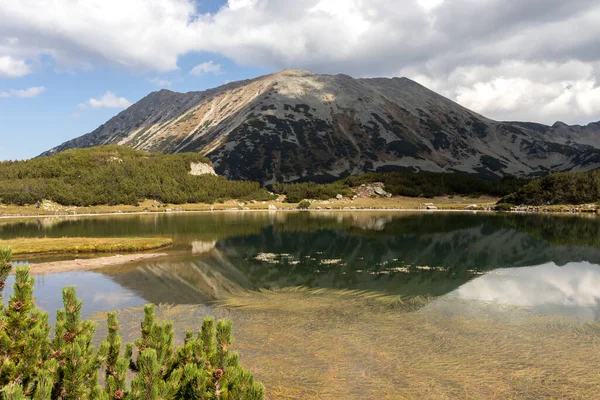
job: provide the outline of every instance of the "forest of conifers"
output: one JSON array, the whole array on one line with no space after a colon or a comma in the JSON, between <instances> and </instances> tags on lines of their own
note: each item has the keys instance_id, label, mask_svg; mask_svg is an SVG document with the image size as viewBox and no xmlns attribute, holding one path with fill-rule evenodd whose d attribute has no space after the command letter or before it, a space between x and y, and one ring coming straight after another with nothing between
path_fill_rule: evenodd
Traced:
<instances>
[{"instance_id":1,"label":"forest of conifers","mask_svg":"<svg viewBox=\"0 0 600 400\"><path fill-rule=\"evenodd\" d=\"M209 162L208 158L196 153L183 153L170 155L143 152L126 147L113 145L70 150L51 156L22 161L12 161L0 162L0 203L20 205L33 204L42 200L50 200L63 205L78 206L132 204L148 199L172 204L193 203L212 203L229 199L250 200L272 200L273 196L256 182L246 181L231 181L222 176L206 175L197 176L190 174L190 163ZM493 181L463 174L420 172L392 172L380 173L372 172L344 178L329 184L319 184L311 182L295 183L277 183L268 187L273 192L286 195L288 202L296 203L306 199L333 199L337 194L350 195L350 188L374 182L384 182L386 191L394 195L427 198L446 195L478 196L485 195L504 198L500 202L518 205L567 204L578 204L596 202L600 197L600 171L582 173L558 173L532 180L510 177Z\"/></svg>"}]
</instances>

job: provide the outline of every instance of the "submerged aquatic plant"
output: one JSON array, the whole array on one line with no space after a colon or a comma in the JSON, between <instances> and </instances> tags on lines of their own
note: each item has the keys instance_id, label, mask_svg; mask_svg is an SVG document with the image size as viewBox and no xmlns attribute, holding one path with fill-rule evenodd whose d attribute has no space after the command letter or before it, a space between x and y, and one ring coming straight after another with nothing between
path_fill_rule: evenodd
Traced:
<instances>
[{"instance_id":1,"label":"submerged aquatic plant","mask_svg":"<svg viewBox=\"0 0 600 400\"><path fill-rule=\"evenodd\" d=\"M0 396L7 399L181 399L260 400L264 398L264 387L255 381L252 374L240 366L238 354L230 349L232 342L232 323L229 319L216 321L213 317L206 317L201 330L196 334L187 331L185 343L179 348L174 348L174 332L172 322L156 322L154 305L144 307L144 319L141 325L141 338L126 346L125 351L121 356L122 339L119 335L119 324L114 312L108 314L108 335L96 351L92 343L97 324L81 319L82 301L77 298L74 286L63 288L64 309L58 310L54 338L49 339L50 329L48 314L36 308L33 295L34 279L30 276L28 267L17 267L14 289L6 308L0 300ZM2 287L11 270L11 250L0 250L0 283ZM104 386L99 385L98 376L102 367L105 372ZM128 372L133 372L133 378L128 383Z\"/></svg>"}]
</instances>

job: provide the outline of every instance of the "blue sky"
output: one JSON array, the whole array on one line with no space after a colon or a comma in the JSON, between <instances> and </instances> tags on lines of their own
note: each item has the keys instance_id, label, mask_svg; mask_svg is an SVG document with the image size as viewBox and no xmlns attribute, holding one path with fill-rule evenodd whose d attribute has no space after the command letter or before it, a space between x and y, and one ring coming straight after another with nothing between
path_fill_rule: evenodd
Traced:
<instances>
[{"instance_id":1,"label":"blue sky","mask_svg":"<svg viewBox=\"0 0 600 400\"><path fill-rule=\"evenodd\" d=\"M593 0L427 0L222 0L55 0L40 13L43 0L1 0L0 5L0 160L30 158L71 138L88 133L132 103L161 88L185 92L215 87L229 81L249 78L286 68L306 69L316 73L345 73L356 77L407 76L477 112L498 120L525 120L551 124L557 120L581 124L600 120L600 4Z\"/></svg>"},{"instance_id":2,"label":"blue sky","mask_svg":"<svg viewBox=\"0 0 600 400\"><path fill-rule=\"evenodd\" d=\"M152 92L162 88L182 92L202 90L218 86L230 81L250 78L270 72L269 68L239 67L226 58L211 54L196 53L182 56L178 62L179 70L165 73L140 73L118 67L110 67L64 72L55 72L50 60L44 71L15 79L0 79L0 92L25 88L44 87L43 91L35 97L0 97L0 160L25 159L33 157L65 141L92 131L122 110L122 104L106 104L93 107L89 105L90 97L101 101L106 92L111 92L118 98L122 97L132 104ZM220 66L217 72L208 72L193 76L190 72L195 66L212 61L212 65Z\"/></svg>"}]
</instances>

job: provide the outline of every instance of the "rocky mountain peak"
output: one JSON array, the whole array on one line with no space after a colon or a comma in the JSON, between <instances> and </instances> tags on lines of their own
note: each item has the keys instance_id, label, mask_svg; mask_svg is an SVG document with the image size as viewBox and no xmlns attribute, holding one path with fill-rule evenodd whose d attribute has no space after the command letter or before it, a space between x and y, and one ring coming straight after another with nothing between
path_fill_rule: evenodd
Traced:
<instances>
[{"instance_id":1,"label":"rocky mountain peak","mask_svg":"<svg viewBox=\"0 0 600 400\"><path fill-rule=\"evenodd\" d=\"M600 125L570 126L560 123L550 126L525 122L499 122L481 116L407 78L381 78L355 79L347 75L321 75L301 70L287 69L276 73L199 92L178 93L167 90L153 92L91 133L58 146L44 154L51 154L65 149L115 143L145 150L166 152L201 152L212 159L216 172L237 179L252 179L266 183L312 179L331 180L345 175L373 171L401 170L469 173L497 179L505 175L539 175L554 171L586 170L600 167Z\"/></svg>"}]
</instances>

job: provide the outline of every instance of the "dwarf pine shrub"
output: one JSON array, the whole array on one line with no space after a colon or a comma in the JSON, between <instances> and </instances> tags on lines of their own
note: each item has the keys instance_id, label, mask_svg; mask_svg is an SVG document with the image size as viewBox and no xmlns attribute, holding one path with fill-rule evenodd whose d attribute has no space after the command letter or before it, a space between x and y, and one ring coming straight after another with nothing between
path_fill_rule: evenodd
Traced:
<instances>
[{"instance_id":1,"label":"dwarf pine shrub","mask_svg":"<svg viewBox=\"0 0 600 400\"><path fill-rule=\"evenodd\" d=\"M97 327L95 323L81 319L82 301L77 298L74 286L63 288L64 309L58 310L54 338L50 337L48 314L36 308L33 293L34 279L30 276L28 267L17 267L13 294L5 307L1 295L11 268L11 250L0 250L0 397L8 400L33 399L37 400L56 399L66 400L85 399L125 399L140 400L173 399L264 400L264 387L255 381L252 374L240 366L238 354L230 349L232 341L232 322L228 320L215 321L213 317L206 317L199 333L187 332L184 344L176 349L174 345L174 331L172 322L157 322L153 305L145 305L140 338L127 346L121 354L122 343L115 311L107 314L108 334L97 350L91 343ZM99 373L104 372L104 386L99 385Z\"/></svg>"}]
</instances>

